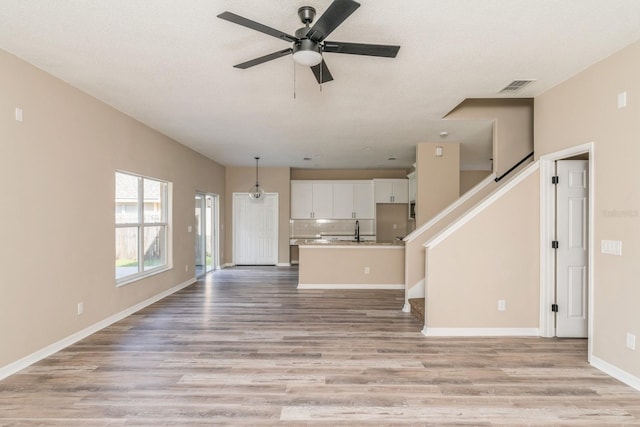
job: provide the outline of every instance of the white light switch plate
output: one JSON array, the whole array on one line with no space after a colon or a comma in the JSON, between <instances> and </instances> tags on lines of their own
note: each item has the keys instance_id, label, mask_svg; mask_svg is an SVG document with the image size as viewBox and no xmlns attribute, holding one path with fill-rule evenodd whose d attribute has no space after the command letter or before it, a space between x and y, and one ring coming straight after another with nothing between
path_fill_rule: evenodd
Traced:
<instances>
[{"instance_id":1,"label":"white light switch plate","mask_svg":"<svg viewBox=\"0 0 640 427\"><path fill-rule=\"evenodd\" d=\"M627 106L627 92L623 92L618 94L618 108L623 108Z\"/></svg>"},{"instance_id":2,"label":"white light switch plate","mask_svg":"<svg viewBox=\"0 0 640 427\"><path fill-rule=\"evenodd\" d=\"M630 350L635 350L636 342L636 337L634 334L628 333L627 332L626 343L627 348L632 349Z\"/></svg>"},{"instance_id":3,"label":"white light switch plate","mask_svg":"<svg viewBox=\"0 0 640 427\"><path fill-rule=\"evenodd\" d=\"M622 256L622 242L615 240L601 240L601 253Z\"/></svg>"}]
</instances>

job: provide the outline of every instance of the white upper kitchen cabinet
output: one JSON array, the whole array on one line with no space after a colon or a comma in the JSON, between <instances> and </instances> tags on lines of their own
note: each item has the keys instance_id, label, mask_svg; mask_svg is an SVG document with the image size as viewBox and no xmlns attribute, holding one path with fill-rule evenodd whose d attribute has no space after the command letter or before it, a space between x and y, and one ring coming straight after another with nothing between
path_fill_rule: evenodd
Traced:
<instances>
[{"instance_id":1,"label":"white upper kitchen cabinet","mask_svg":"<svg viewBox=\"0 0 640 427\"><path fill-rule=\"evenodd\" d=\"M311 182L297 181L291 181L291 218L296 219L308 219L313 218L313 185Z\"/></svg>"},{"instance_id":2,"label":"white upper kitchen cabinet","mask_svg":"<svg viewBox=\"0 0 640 427\"><path fill-rule=\"evenodd\" d=\"M353 203L355 215L355 218L360 219L375 219L375 212L374 185L373 181L368 181L366 182L357 182L353 184L354 189L353 194Z\"/></svg>"},{"instance_id":3,"label":"white upper kitchen cabinet","mask_svg":"<svg viewBox=\"0 0 640 427\"><path fill-rule=\"evenodd\" d=\"M408 179L374 179L375 193L375 203L409 203L408 186Z\"/></svg>"},{"instance_id":4,"label":"white upper kitchen cabinet","mask_svg":"<svg viewBox=\"0 0 640 427\"><path fill-rule=\"evenodd\" d=\"M331 219L333 216L333 184L329 182L291 181L291 219Z\"/></svg>"},{"instance_id":5,"label":"white upper kitchen cabinet","mask_svg":"<svg viewBox=\"0 0 640 427\"><path fill-rule=\"evenodd\" d=\"M313 184L313 219L329 219L333 218L333 184L329 182L317 183L317 182Z\"/></svg>"},{"instance_id":6,"label":"white upper kitchen cabinet","mask_svg":"<svg viewBox=\"0 0 640 427\"><path fill-rule=\"evenodd\" d=\"M333 219L375 219L374 189L372 181L345 181L343 182L334 182L333 187Z\"/></svg>"},{"instance_id":7,"label":"white upper kitchen cabinet","mask_svg":"<svg viewBox=\"0 0 640 427\"><path fill-rule=\"evenodd\" d=\"M333 183L333 219L351 219L355 218L354 203L354 188L353 183L347 182Z\"/></svg>"}]
</instances>

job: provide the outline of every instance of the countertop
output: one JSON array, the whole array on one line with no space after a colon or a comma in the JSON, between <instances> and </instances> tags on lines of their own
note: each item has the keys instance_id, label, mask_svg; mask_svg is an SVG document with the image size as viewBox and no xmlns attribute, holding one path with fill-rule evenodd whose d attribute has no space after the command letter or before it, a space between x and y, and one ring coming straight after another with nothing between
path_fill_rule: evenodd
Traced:
<instances>
[{"instance_id":1,"label":"countertop","mask_svg":"<svg viewBox=\"0 0 640 427\"><path fill-rule=\"evenodd\" d=\"M363 241L359 242L340 240L304 239L299 239L295 243L301 247L347 247L351 248L356 247L370 248L375 247L391 247L404 248L404 241L388 242Z\"/></svg>"},{"instance_id":2,"label":"countertop","mask_svg":"<svg viewBox=\"0 0 640 427\"><path fill-rule=\"evenodd\" d=\"M300 240L323 239L328 238L327 240L332 238L347 237L354 237L354 232L346 233L328 233L322 232L317 234L299 234L291 236L290 235L290 239L294 240L296 239ZM361 238L375 236L375 234L369 234L363 233L360 234Z\"/></svg>"}]
</instances>

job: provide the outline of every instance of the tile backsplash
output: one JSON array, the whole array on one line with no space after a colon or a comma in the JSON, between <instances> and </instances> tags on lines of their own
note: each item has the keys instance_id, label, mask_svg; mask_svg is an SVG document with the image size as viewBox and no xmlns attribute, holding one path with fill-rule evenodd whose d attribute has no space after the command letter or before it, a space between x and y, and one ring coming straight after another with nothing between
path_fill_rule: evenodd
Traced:
<instances>
[{"instance_id":1,"label":"tile backsplash","mask_svg":"<svg viewBox=\"0 0 640 427\"><path fill-rule=\"evenodd\" d=\"M310 219L290 219L290 238L298 238L302 239L309 238L319 238L323 236L334 235L353 235L355 228L355 220ZM376 231L376 221L372 219L366 220L359 220L360 236L375 235Z\"/></svg>"}]
</instances>

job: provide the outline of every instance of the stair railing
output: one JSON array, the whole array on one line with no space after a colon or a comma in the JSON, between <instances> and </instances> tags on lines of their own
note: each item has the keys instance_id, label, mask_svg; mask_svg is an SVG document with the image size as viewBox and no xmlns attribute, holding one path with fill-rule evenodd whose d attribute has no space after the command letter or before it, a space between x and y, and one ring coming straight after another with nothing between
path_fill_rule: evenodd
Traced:
<instances>
[{"instance_id":1,"label":"stair railing","mask_svg":"<svg viewBox=\"0 0 640 427\"><path fill-rule=\"evenodd\" d=\"M528 159L534 155L534 152L531 152L516 164L500 176L496 178L495 177L495 182L499 182L501 180L518 167L522 164Z\"/></svg>"}]
</instances>

